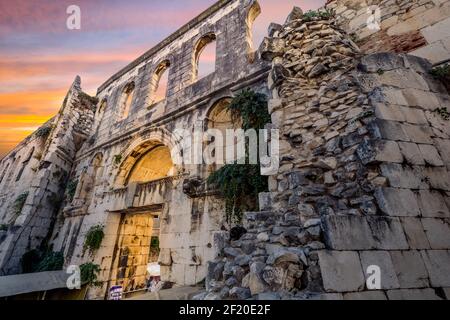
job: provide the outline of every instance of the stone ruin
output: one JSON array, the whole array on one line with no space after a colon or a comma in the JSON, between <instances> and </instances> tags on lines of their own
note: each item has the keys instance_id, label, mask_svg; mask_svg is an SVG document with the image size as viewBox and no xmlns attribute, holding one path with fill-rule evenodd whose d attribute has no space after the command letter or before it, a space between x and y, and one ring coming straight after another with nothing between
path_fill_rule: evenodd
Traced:
<instances>
[{"instance_id":1,"label":"stone ruin","mask_svg":"<svg viewBox=\"0 0 450 320\"><path fill-rule=\"evenodd\" d=\"M450 58L450 46L446 27L450 22L450 1L404 0L374 1L334 0L313 15L295 7L283 25L271 24L266 38L256 52L250 36L252 24L261 10L256 0L222 0L106 81L99 89L96 98L82 92L79 77L75 80L58 115L22 143L2 160L0 166L0 221L4 227L0 232L0 275L20 273L23 254L44 244L64 254L64 266L93 262L100 266L101 287L89 289L88 298L106 298L109 287L118 284L131 291L145 288L146 264L151 256L160 263L162 280L179 285L195 285L205 280L206 290L194 299L450 299L450 127L444 111L450 107L450 96L444 84L430 74L434 63ZM269 127L280 130L280 166L276 174L269 176L269 190L259 195L260 212L245 212L243 224L246 232L232 240L223 216L223 199L204 183L213 168L209 166L178 166L172 162L169 149L176 144L170 133L177 127L205 129L230 126L230 120L221 112L232 96L247 88L267 95L272 122ZM217 41L216 71L199 80L197 62L203 47ZM105 235L100 248L91 255L83 249L89 229L103 225ZM381 10L379 29L369 29L366 12L374 4ZM163 72L170 72L165 100L157 100L155 94ZM366 282L374 265L381 271L381 287L373 291ZM149 243L156 236L159 240L159 256L149 255ZM23 199L19 211L17 199Z\"/></svg>"}]
</instances>

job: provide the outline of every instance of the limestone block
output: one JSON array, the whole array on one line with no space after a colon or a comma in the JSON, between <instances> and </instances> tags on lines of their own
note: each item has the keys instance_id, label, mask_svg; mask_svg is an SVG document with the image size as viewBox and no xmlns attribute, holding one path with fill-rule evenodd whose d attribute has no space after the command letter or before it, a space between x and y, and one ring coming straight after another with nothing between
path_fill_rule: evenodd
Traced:
<instances>
[{"instance_id":1,"label":"limestone block","mask_svg":"<svg viewBox=\"0 0 450 320\"><path fill-rule=\"evenodd\" d=\"M385 293L382 291L376 290L372 290L374 291L354 292L346 293L343 295L343 299L346 300L387 300Z\"/></svg>"},{"instance_id":2,"label":"limestone block","mask_svg":"<svg viewBox=\"0 0 450 320\"><path fill-rule=\"evenodd\" d=\"M405 99L405 96L402 90L398 89L388 89L384 88L382 92L384 99L385 102L392 105L397 105L408 106L409 104L407 99Z\"/></svg>"},{"instance_id":3,"label":"limestone block","mask_svg":"<svg viewBox=\"0 0 450 320\"><path fill-rule=\"evenodd\" d=\"M372 235L375 241L375 247L378 249L390 250L403 249L408 249L409 247L404 234L402 226L400 222L399 218L393 218L374 216L367 216L366 218L372 233Z\"/></svg>"},{"instance_id":4,"label":"limestone block","mask_svg":"<svg viewBox=\"0 0 450 320\"><path fill-rule=\"evenodd\" d=\"M415 249L429 249L430 247L427 237L425 233L424 228L419 218L413 218L405 217L400 219L410 248Z\"/></svg>"},{"instance_id":5,"label":"limestone block","mask_svg":"<svg viewBox=\"0 0 450 320\"><path fill-rule=\"evenodd\" d=\"M398 145L397 142L393 141L385 140L380 143L379 151L378 152L375 158L378 161L383 162L402 163L403 161L403 157L401 153Z\"/></svg>"},{"instance_id":6,"label":"limestone block","mask_svg":"<svg viewBox=\"0 0 450 320\"><path fill-rule=\"evenodd\" d=\"M395 271L401 288L420 288L429 286L428 274L421 256L420 251L411 250L409 251L392 251L390 252Z\"/></svg>"},{"instance_id":7,"label":"limestone block","mask_svg":"<svg viewBox=\"0 0 450 320\"><path fill-rule=\"evenodd\" d=\"M375 240L373 239L371 230L365 218L356 216L333 216L329 215L322 218L322 223L324 227L324 232L326 241L329 248L337 250L366 250L375 248Z\"/></svg>"},{"instance_id":8,"label":"limestone block","mask_svg":"<svg viewBox=\"0 0 450 320\"><path fill-rule=\"evenodd\" d=\"M375 108L375 116L380 119L386 120L397 121L406 121L406 118L400 106L392 105L388 105L380 103L376 103Z\"/></svg>"},{"instance_id":9,"label":"limestone block","mask_svg":"<svg viewBox=\"0 0 450 320\"><path fill-rule=\"evenodd\" d=\"M405 118L406 122L414 124L428 124L428 121L423 110L419 108L407 107L400 107L401 111Z\"/></svg>"},{"instance_id":10,"label":"limestone block","mask_svg":"<svg viewBox=\"0 0 450 320\"><path fill-rule=\"evenodd\" d=\"M450 249L450 225L446 220L430 218L425 218L421 220L423 226L431 247L431 249Z\"/></svg>"},{"instance_id":11,"label":"limestone block","mask_svg":"<svg viewBox=\"0 0 450 320\"><path fill-rule=\"evenodd\" d=\"M432 111L440 107L439 99L432 93L428 91L419 90L415 89L404 89L402 91L403 95L409 106L414 107L419 107L423 109Z\"/></svg>"},{"instance_id":12,"label":"limestone block","mask_svg":"<svg viewBox=\"0 0 450 320\"><path fill-rule=\"evenodd\" d=\"M434 139L435 145L439 151L440 155L442 156L442 160L444 161L446 165L450 165L450 140L446 139Z\"/></svg>"},{"instance_id":13,"label":"limestone block","mask_svg":"<svg viewBox=\"0 0 450 320\"><path fill-rule=\"evenodd\" d=\"M378 119L371 128L373 131L376 137L383 139L397 141L410 141L406 133L403 129L402 125L398 122Z\"/></svg>"},{"instance_id":14,"label":"limestone block","mask_svg":"<svg viewBox=\"0 0 450 320\"><path fill-rule=\"evenodd\" d=\"M368 266L375 265L379 267L381 272L381 289L392 289L400 287L389 253L386 251L361 251L360 254L361 263L364 271L368 270Z\"/></svg>"},{"instance_id":15,"label":"limestone block","mask_svg":"<svg viewBox=\"0 0 450 320\"><path fill-rule=\"evenodd\" d=\"M383 52L381 53L376 53L364 56L361 60L361 68L367 72L377 72L380 70L384 71L388 71L405 67L404 61L402 57L396 54L392 53Z\"/></svg>"},{"instance_id":16,"label":"limestone block","mask_svg":"<svg viewBox=\"0 0 450 320\"><path fill-rule=\"evenodd\" d=\"M377 201L378 205L383 212L391 216L420 216L419 206L417 202L416 198L414 194L411 190L407 189L387 188L380 188L375 191L375 197Z\"/></svg>"},{"instance_id":17,"label":"limestone block","mask_svg":"<svg viewBox=\"0 0 450 320\"><path fill-rule=\"evenodd\" d=\"M396 188L415 189L423 189L428 188L426 184L423 180L423 176L418 168L413 168L403 167L402 165L393 163L384 163L380 165L382 175L388 179L391 186Z\"/></svg>"},{"instance_id":18,"label":"limestone block","mask_svg":"<svg viewBox=\"0 0 450 320\"><path fill-rule=\"evenodd\" d=\"M408 142L398 142L399 146L402 153L408 163L412 165L425 165L425 162L418 146L416 143Z\"/></svg>"},{"instance_id":19,"label":"limestone block","mask_svg":"<svg viewBox=\"0 0 450 320\"><path fill-rule=\"evenodd\" d=\"M391 290L387 291L387 295L389 300L441 300L441 298L434 293L436 292L432 289L403 289L399 290Z\"/></svg>"},{"instance_id":20,"label":"limestone block","mask_svg":"<svg viewBox=\"0 0 450 320\"><path fill-rule=\"evenodd\" d=\"M324 288L326 292L338 292L359 291L363 289L365 284L365 280L364 275L359 258L358 253L347 251L318 251L319 261L323 282Z\"/></svg>"},{"instance_id":21,"label":"limestone block","mask_svg":"<svg viewBox=\"0 0 450 320\"><path fill-rule=\"evenodd\" d=\"M426 11L416 15L406 20L401 23L395 25L388 29L387 33L391 36L396 35L400 35L407 32L421 29L427 26L432 25L442 20L447 18L450 14L450 4L445 4L440 7L436 6Z\"/></svg>"},{"instance_id":22,"label":"limestone block","mask_svg":"<svg viewBox=\"0 0 450 320\"><path fill-rule=\"evenodd\" d=\"M431 284L431 286L436 287L450 287L450 252L447 250L428 250L426 251L421 251L422 258L424 262L428 272Z\"/></svg>"},{"instance_id":23,"label":"limestone block","mask_svg":"<svg viewBox=\"0 0 450 320\"><path fill-rule=\"evenodd\" d=\"M446 205L444 198L441 193L437 191L421 190L418 197L420 209L423 217L442 217L440 218L450 217L450 212Z\"/></svg>"},{"instance_id":24,"label":"limestone block","mask_svg":"<svg viewBox=\"0 0 450 320\"><path fill-rule=\"evenodd\" d=\"M402 126L403 130L407 135L410 141L418 143L428 144L432 144L433 142L431 138L433 134L430 127L429 126L421 125L403 124Z\"/></svg>"},{"instance_id":25,"label":"limestone block","mask_svg":"<svg viewBox=\"0 0 450 320\"><path fill-rule=\"evenodd\" d=\"M427 82L417 73L410 69L405 69L401 69L386 71L378 76L381 84L388 86L403 88L412 88L422 90L428 90L429 88Z\"/></svg>"},{"instance_id":26,"label":"limestone block","mask_svg":"<svg viewBox=\"0 0 450 320\"><path fill-rule=\"evenodd\" d=\"M420 143L419 148L426 163L432 166L443 166L444 164L436 148L432 145L421 144Z\"/></svg>"},{"instance_id":27,"label":"limestone block","mask_svg":"<svg viewBox=\"0 0 450 320\"><path fill-rule=\"evenodd\" d=\"M446 19L439 22L435 24L422 29L421 31L428 43L433 43L448 37L449 35L448 30L450 30L450 17Z\"/></svg>"},{"instance_id":28,"label":"limestone block","mask_svg":"<svg viewBox=\"0 0 450 320\"><path fill-rule=\"evenodd\" d=\"M438 189L446 191L450 191L450 176L448 172L445 168L446 167L427 167L423 170L423 174L428 181L430 186L435 189Z\"/></svg>"}]
</instances>

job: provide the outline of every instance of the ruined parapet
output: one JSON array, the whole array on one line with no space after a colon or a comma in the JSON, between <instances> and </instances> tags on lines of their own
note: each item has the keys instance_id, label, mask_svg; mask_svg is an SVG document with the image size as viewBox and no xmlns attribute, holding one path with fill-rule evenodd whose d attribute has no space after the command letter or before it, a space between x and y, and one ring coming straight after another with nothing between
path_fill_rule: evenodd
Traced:
<instances>
[{"instance_id":1,"label":"ruined parapet","mask_svg":"<svg viewBox=\"0 0 450 320\"><path fill-rule=\"evenodd\" d=\"M338 299L376 299L439 298L430 287L441 292L449 285L450 276L437 267L450 264L449 189L449 141L448 123L434 111L448 106L449 98L445 88L428 74L431 64L419 58L393 54L361 56L358 49L328 12L302 16L296 9L284 26L272 27L272 38L265 39L262 56L273 61L268 84L273 96L269 106L273 124L280 129L280 167L277 175L269 177L269 192L260 195L261 212L245 214L244 224L248 232L223 250L223 257L210 263L206 298L308 299L313 298ZM374 265L381 269L381 290L371 291L366 286L368 267Z\"/></svg>"},{"instance_id":2,"label":"ruined parapet","mask_svg":"<svg viewBox=\"0 0 450 320\"><path fill-rule=\"evenodd\" d=\"M32 176L27 179L21 187L24 191L23 202L8 230L7 238L1 244L0 266L1 274L14 274L21 271L21 259L25 252L35 249L40 249L45 246L52 231L55 220L66 195L66 186L72 170L72 166L77 152L88 136L91 129L96 100L84 93L81 89L80 77L77 77L68 92L59 113L53 120L45 133L46 137L45 144L40 152L39 161L35 168ZM17 207L13 204L13 208Z\"/></svg>"}]
</instances>

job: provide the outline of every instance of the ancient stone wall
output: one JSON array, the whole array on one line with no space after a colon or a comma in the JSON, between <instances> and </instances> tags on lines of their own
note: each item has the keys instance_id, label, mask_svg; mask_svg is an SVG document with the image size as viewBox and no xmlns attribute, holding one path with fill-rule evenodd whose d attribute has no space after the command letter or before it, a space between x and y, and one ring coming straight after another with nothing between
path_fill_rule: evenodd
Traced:
<instances>
[{"instance_id":1,"label":"ancient stone wall","mask_svg":"<svg viewBox=\"0 0 450 320\"><path fill-rule=\"evenodd\" d=\"M277 299L402 299L422 298L431 299L449 298L450 229L449 224L448 122L435 111L449 106L449 95L441 83L430 76L430 63L420 58L389 53L364 56L335 21L326 14L316 18L304 17L299 9L295 9L284 26L271 25L271 37L265 40L261 52L264 58L272 61L272 70L268 82L273 98L269 103L273 126L280 128L280 167L278 174L269 178L270 192L259 195L261 212L246 213L244 225L248 232L224 248L222 256L209 264L206 293L198 297L208 299L238 298ZM378 266L381 272L381 289L370 291L366 284L370 266Z\"/></svg>"},{"instance_id":2,"label":"ancient stone wall","mask_svg":"<svg viewBox=\"0 0 450 320\"><path fill-rule=\"evenodd\" d=\"M102 268L99 279L104 282L102 288L90 293L90 297L103 297L108 286L112 285L111 270L116 268L115 259L118 232L123 216L145 212L157 215L161 221L160 236L160 259L162 280L189 285L201 282L206 274L206 262L215 258L227 232L220 230L224 227L223 202L218 196L204 189L204 181L210 172L207 165L175 165L170 176L154 181L129 182L128 178L141 158L156 146L162 145L172 149L177 141L171 133L177 128L205 131L209 126L214 109L243 89L248 88L267 94L266 81L270 63L255 58L254 46L250 38L252 21L260 10L256 1L235 0L230 1L220 1L105 82L98 90L98 106L90 136L77 155L69 180L79 182L73 201L66 202L54 232L53 248L64 253L67 264L79 264L92 261ZM195 78L197 45L214 36L216 41L216 58L215 71L201 79ZM103 225L105 233L101 248L91 256L82 250L87 231L94 225ZM155 103L152 98L155 85L155 74L163 64L168 69L168 87L165 99ZM123 97L129 88L133 88L128 115L124 117Z\"/></svg>"},{"instance_id":3,"label":"ancient stone wall","mask_svg":"<svg viewBox=\"0 0 450 320\"><path fill-rule=\"evenodd\" d=\"M449 56L445 29L449 1L330 1L327 6L338 13L335 19L325 12L316 17L304 17L300 9L295 8L284 25L271 24L268 37L256 53L250 36L252 24L260 9L255 0L221 0L106 81L98 90L96 101L82 92L79 78L74 82L59 113L49 124L52 128L46 139L35 133L0 162L0 222L7 226L0 229L0 264L2 273L20 272L20 259L27 250L37 248L43 243L64 254L66 265L93 262L102 268L98 279L103 286L89 291L88 298L104 298L109 286L119 283L133 290L142 286L145 253L137 253L138 247L148 251L148 232L140 233L144 223L134 221L132 216L159 217L161 279L183 285L197 284L205 278L208 291L202 298L346 298L448 298L449 278L449 201L450 138L444 109L450 107L448 94L442 84L429 75L431 64L424 59L402 54L364 54L385 51L401 53L410 52L437 62ZM280 167L277 174L269 177L269 192L260 194L260 211L245 214L244 225L248 232L238 240L227 243L229 233L223 217L223 200L204 184L211 170L208 165L169 164L163 156L160 165L169 171L150 181L138 181L152 175L139 171L141 160L157 148L173 149L179 140L172 133L178 128L202 131L214 126L213 117L218 109L239 91L248 88L268 95L273 127L280 130ZM197 77L197 59L202 47L214 39L217 45L215 71L201 79ZM381 6L382 31L369 33L363 16L368 4ZM102 225L105 236L99 249L93 252L84 251L85 238L91 227ZM378 265L382 272L382 290L370 291L364 286L368 265ZM161 101L155 101L155 91L162 71L169 72L167 93ZM16 215L14 200L27 191L21 210ZM140 277L135 287L132 276Z\"/></svg>"},{"instance_id":4,"label":"ancient stone wall","mask_svg":"<svg viewBox=\"0 0 450 320\"><path fill-rule=\"evenodd\" d=\"M50 244L49 237L53 229L57 214L64 199L67 181L76 153L86 139L91 129L95 107L95 99L90 97L81 90L80 78L77 77L66 96L62 107L58 115L31 136L28 143L15 149L13 153L17 156L27 153L23 160L21 169L16 167L11 170L3 185L1 193L5 200L2 209L2 223L6 224L8 228L0 246L1 274L14 274L21 271L21 258L28 251L42 247ZM12 155L8 155L2 162L8 162ZM15 182L10 181L15 178Z\"/></svg>"},{"instance_id":5,"label":"ancient stone wall","mask_svg":"<svg viewBox=\"0 0 450 320\"><path fill-rule=\"evenodd\" d=\"M450 1L445 0L330 0L325 7L336 11L338 23L347 31L365 53L384 52L408 53L428 59L434 64L445 60L450 59L450 38L447 30L450 28Z\"/></svg>"}]
</instances>

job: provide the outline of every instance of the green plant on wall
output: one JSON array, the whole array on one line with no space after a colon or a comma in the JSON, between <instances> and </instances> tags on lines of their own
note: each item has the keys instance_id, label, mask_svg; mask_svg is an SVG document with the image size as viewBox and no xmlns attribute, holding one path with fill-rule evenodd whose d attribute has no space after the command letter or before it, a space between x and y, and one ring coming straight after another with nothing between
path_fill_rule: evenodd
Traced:
<instances>
[{"instance_id":1,"label":"green plant on wall","mask_svg":"<svg viewBox=\"0 0 450 320\"><path fill-rule=\"evenodd\" d=\"M83 253L87 250L91 253L92 253L100 248L101 243L104 237L104 230L103 232L104 226L102 225L96 225L91 227L88 231L86 235L84 244L83 249Z\"/></svg>"},{"instance_id":2,"label":"green plant on wall","mask_svg":"<svg viewBox=\"0 0 450 320\"><path fill-rule=\"evenodd\" d=\"M7 224L0 224L0 231L7 231L9 227Z\"/></svg>"},{"instance_id":3,"label":"green plant on wall","mask_svg":"<svg viewBox=\"0 0 450 320\"><path fill-rule=\"evenodd\" d=\"M122 160L122 155L118 154L119 155L115 155L113 159L113 161L116 166L120 164Z\"/></svg>"},{"instance_id":4,"label":"green plant on wall","mask_svg":"<svg viewBox=\"0 0 450 320\"><path fill-rule=\"evenodd\" d=\"M211 174L208 178L208 183L215 186L225 199L225 213L227 222L232 223L241 223L243 211L253 211L258 209L258 194L263 191L267 190L267 177L261 176L260 171L259 159L257 164L227 164ZM267 107L267 100L265 95L248 90L245 90L238 94L231 102L228 108L232 116L232 120L234 124L241 123L244 130L253 129L263 129L266 124L270 122L270 117Z\"/></svg>"},{"instance_id":5,"label":"green plant on wall","mask_svg":"<svg viewBox=\"0 0 450 320\"><path fill-rule=\"evenodd\" d=\"M24 206L29 193L28 192L24 192L17 197L13 204L13 210L15 215L19 215L21 212Z\"/></svg>"},{"instance_id":6,"label":"green plant on wall","mask_svg":"<svg viewBox=\"0 0 450 320\"><path fill-rule=\"evenodd\" d=\"M436 78L441 79L445 79L449 77L450 77L450 64L445 64L447 65L439 66L434 68L429 72Z\"/></svg>"},{"instance_id":7,"label":"green plant on wall","mask_svg":"<svg viewBox=\"0 0 450 320\"><path fill-rule=\"evenodd\" d=\"M315 19L316 18L327 20L335 16L335 12L334 11L329 9L324 9L326 10L318 10L316 11L310 10L305 13L304 13L303 17L302 17L304 21L311 21Z\"/></svg>"},{"instance_id":8,"label":"green plant on wall","mask_svg":"<svg viewBox=\"0 0 450 320\"><path fill-rule=\"evenodd\" d=\"M62 252L54 252L51 250L47 250L43 251L34 249L26 252L21 259L22 272L25 273L39 272L50 271L62 270L64 262L64 257Z\"/></svg>"},{"instance_id":9,"label":"green plant on wall","mask_svg":"<svg viewBox=\"0 0 450 320\"><path fill-rule=\"evenodd\" d=\"M433 111L436 112L442 119L447 121L450 120L450 114L447 108L445 107L441 107L443 108L437 108L437 109Z\"/></svg>"},{"instance_id":10,"label":"green plant on wall","mask_svg":"<svg viewBox=\"0 0 450 320\"><path fill-rule=\"evenodd\" d=\"M78 184L78 180L70 180L67 185L66 192L69 202L72 202L74 198L75 194Z\"/></svg>"},{"instance_id":11,"label":"green plant on wall","mask_svg":"<svg viewBox=\"0 0 450 320\"><path fill-rule=\"evenodd\" d=\"M100 266L91 262L89 262L81 265L80 266L80 273L81 283L89 285L98 287L102 285L101 281L97 281L98 275L100 271Z\"/></svg>"},{"instance_id":12,"label":"green plant on wall","mask_svg":"<svg viewBox=\"0 0 450 320\"><path fill-rule=\"evenodd\" d=\"M160 251L159 242L159 238L155 236L153 236L151 237L150 248L150 255L153 256L158 256Z\"/></svg>"},{"instance_id":13,"label":"green plant on wall","mask_svg":"<svg viewBox=\"0 0 450 320\"><path fill-rule=\"evenodd\" d=\"M50 126L45 126L38 128L35 133L35 136L39 138L47 138L50 133L52 129L52 127Z\"/></svg>"}]
</instances>

